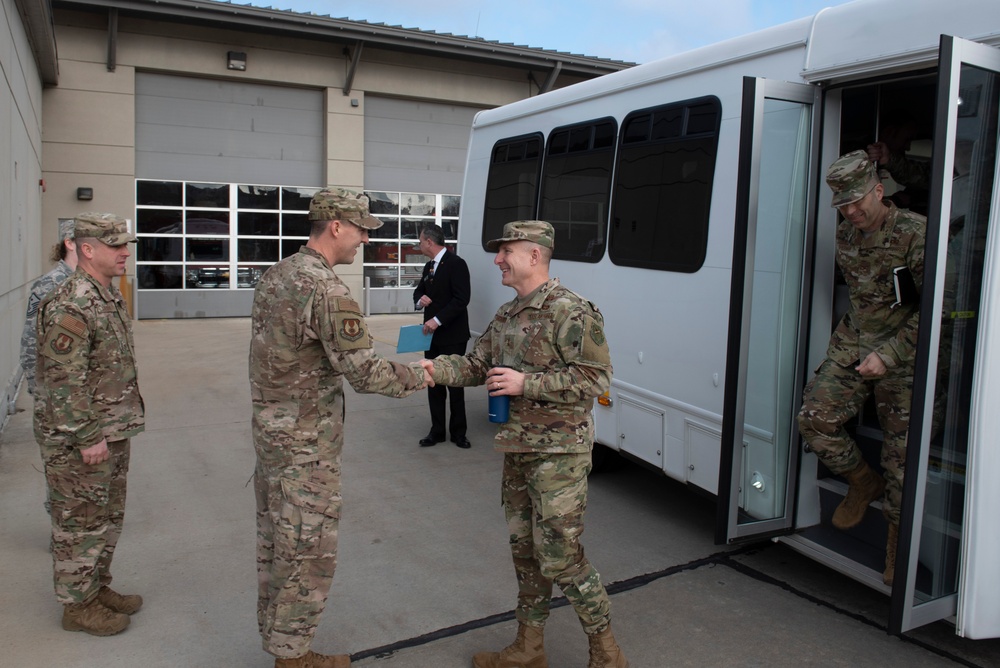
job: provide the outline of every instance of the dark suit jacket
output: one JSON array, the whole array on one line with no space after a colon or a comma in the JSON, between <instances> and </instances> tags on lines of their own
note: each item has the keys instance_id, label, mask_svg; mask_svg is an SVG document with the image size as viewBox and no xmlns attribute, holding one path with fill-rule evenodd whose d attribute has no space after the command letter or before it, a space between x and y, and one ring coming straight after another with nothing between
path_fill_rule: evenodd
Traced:
<instances>
[{"instance_id":1,"label":"dark suit jacket","mask_svg":"<svg viewBox=\"0 0 1000 668\"><path fill-rule=\"evenodd\" d=\"M432 260L425 265L421 279L414 291L413 296L415 305L422 295L427 295L433 302L424 309L424 321L437 317L441 324L433 335L432 346L439 346L466 342L470 337L470 333L467 308L471 293L469 269L465 261L460 257L446 249L436 270L431 277Z\"/></svg>"}]
</instances>

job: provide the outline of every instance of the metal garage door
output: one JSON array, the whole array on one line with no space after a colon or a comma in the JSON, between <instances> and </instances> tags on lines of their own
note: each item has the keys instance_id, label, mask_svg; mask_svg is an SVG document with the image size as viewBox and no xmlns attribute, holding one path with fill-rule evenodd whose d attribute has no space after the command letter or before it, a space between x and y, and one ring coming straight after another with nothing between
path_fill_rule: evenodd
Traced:
<instances>
[{"instance_id":1,"label":"metal garage door","mask_svg":"<svg viewBox=\"0 0 1000 668\"><path fill-rule=\"evenodd\" d=\"M305 207L314 188L322 186L325 155L323 93L316 90L145 73L136 74L136 147L137 305L139 318L244 316L250 313L255 275L306 241Z\"/></svg>"},{"instance_id":2,"label":"metal garage door","mask_svg":"<svg viewBox=\"0 0 1000 668\"><path fill-rule=\"evenodd\" d=\"M400 191L404 192L457 194L461 192L469 135L477 108L421 101L402 100L368 95L365 100L365 189L371 191Z\"/></svg>"},{"instance_id":3,"label":"metal garage door","mask_svg":"<svg viewBox=\"0 0 1000 668\"><path fill-rule=\"evenodd\" d=\"M304 186L323 186L324 137L323 128L323 96L320 91L258 84L145 73L136 73L136 178Z\"/></svg>"}]
</instances>

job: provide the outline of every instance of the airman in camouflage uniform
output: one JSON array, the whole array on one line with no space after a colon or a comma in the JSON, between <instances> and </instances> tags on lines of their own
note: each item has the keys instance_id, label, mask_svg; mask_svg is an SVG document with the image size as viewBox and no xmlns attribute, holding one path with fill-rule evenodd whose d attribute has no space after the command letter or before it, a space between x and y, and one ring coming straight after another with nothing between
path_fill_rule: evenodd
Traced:
<instances>
[{"instance_id":1,"label":"airman in camouflage uniform","mask_svg":"<svg viewBox=\"0 0 1000 668\"><path fill-rule=\"evenodd\" d=\"M60 221L59 230L60 239L52 258L58 262L56 266L33 283L29 297L21 340L20 362L26 379L29 393L34 394L37 339L36 330L38 308L42 300L75 271L77 263L75 244L73 240L73 219Z\"/></svg>"},{"instance_id":2,"label":"airman in camouflage uniform","mask_svg":"<svg viewBox=\"0 0 1000 668\"><path fill-rule=\"evenodd\" d=\"M549 613L553 582L559 586L576 611L590 640L590 667L623 667L628 665L610 630L610 601L598 573L585 556L579 539L582 532L594 434L591 412L594 399L610 387L612 368L601 313L594 305L562 286L557 278L549 278L549 262L554 244L554 229L545 221L518 221L505 225L502 238L488 242L488 249L498 251L495 263L501 270L503 284L514 288L518 297L502 306L468 355L444 355L424 362L435 383L452 386L487 385L491 395L510 395L510 420L499 427L494 447L504 454L502 495L519 589L516 617L520 625L515 642L501 651L477 653L472 662L478 668L548 665L543 646L543 628Z\"/></svg>"},{"instance_id":3,"label":"airman in camouflage uniform","mask_svg":"<svg viewBox=\"0 0 1000 668\"><path fill-rule=\"evenodd\" d=\"M136 241L125 220L112 214L82 213L74 219L74 236L79 256L79 268L41 303L38 314L38 356L34 414L35 437L40 446L51 500L52 547L56 598L64 604L63 629L107 636L124 630L143 601L138 595L123 596L110 589L112 558L122 529L131 438L144 430L144 408L138 385L131 320L122 296L111 280L124 274L129 251L126 244Z\"/></svg>"},{"instance_id":4,"label":"airman in camouflage uniform","mask_svg":"<svg viewBox=\"0 0 1000 668\"><path fill-rule=\"evenodd\" d=\"M324 656L309 650L334 575L341 504L341 458L344 411L343 377L359 392L371 392L402 398L425 386L425 375L420 364L403 365L377 357L362 311L332 267L353 262L357 250L382 223L368 213L368 198L340 188L317 192L310 204L311 235L307 245L267 270L255 289L249 369L253 409L252 430L257 459L255 482L257 513L258 621L264 649L276 657L275 667L340 668L351 665L346 655Z\"/></svg>"},{"instance_id":5,"label":"airman in camouflage uniform","mask_svg":"<svg viewBox=\"0 0 1000 668\"><path fill-rule=\"evenodd\" d=\"M798 416L799 430L807 445L833 473L844 476L850 484L849 491L833 515L833 525L846 530L860 523L870 502L886 492L882 510L889 523L885 580L888 585L893 578L911 397L914 356L919 318L919 292L922 286L926 218L884 202L881 182L864 151L856 151L841 157L829 167L826 179L834 194L833 203L844 217L837 229L836 259L849 289L850 306L831 337L826 358L804 391L804 403ZM873 392L884 435L881 459L885 479L871 469L843 425L854 416Z\"/></svg>"}]
</instances>

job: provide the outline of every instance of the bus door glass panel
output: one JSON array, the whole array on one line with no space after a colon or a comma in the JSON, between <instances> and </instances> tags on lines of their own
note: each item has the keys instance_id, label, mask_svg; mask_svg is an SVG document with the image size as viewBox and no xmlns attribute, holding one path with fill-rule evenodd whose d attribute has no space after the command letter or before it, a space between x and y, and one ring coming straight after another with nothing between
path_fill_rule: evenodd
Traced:
<instances>
[{"instance_id":1,"label":"bus door glass panel","mask_svg":"<svg viewBox=\"0 0 1000 668\"><path fill-rule=\"evenodd\" d=\"M797 434L793 422L800 402L802 343L804 260L813 192L810 186L815 169L811 148L815 140L814 108L817 91L807 86L747 78L744 90L744 122L741 140L741 187L735 244L727 384L723 432L724 448L732 448L731 468L720 467L720 476L731 475L718 489L728 489L726 540L732 540L767 532L781 532L791 527L794 478L791 474L797 464Z\"/></svg>"},{"instance_id":2,"label":"bus door glass panel","mask_svg":"<svg viewBox=\"0 0 1000 668\"><path fill-rule=\"evenodd\" d=\"M920 329L914 377L914 396L908 441L902 518L889 628L896 634L956 613L960 585L962 550L969 537L965 535L966 482L969 471L975 413L996 408L979 406L974 392L983 334L982 327L984 283L988 243L996 233L996 187L1000 77L1000 50L943 35L942 39L935 137ZM992 448L994 435L985 438Z\"/></svg>"}]
</instances>

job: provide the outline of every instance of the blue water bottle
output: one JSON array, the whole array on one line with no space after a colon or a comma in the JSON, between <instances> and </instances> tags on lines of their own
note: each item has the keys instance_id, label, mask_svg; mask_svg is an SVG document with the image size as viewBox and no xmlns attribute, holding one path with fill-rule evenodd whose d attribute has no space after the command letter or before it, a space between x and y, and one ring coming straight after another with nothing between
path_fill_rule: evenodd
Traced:
<instances>
[{"instance_id":1,"label":"blue water bottle","mask_svg":"<svg viewBox=\"0 0 1000 668\"><path fill-rule=\"evenodd\" d=\"M507 423L509 419L510 395L504 395L494 396L490 395L488 398L488 413L489 421L493 423ZM495 368L512 368L504 365L500 365Z\"/></svg>"},{"instance_id":2,"label":"blue water bottle","mask_svg":"<svg viewBox=\"0 0 1000 668\"><path fill-rule=\"evenodd\" d=\"M493 423L506 423L509 419L510 395L501 395L499 396L489 396L488 407L489 421Z\"/></svg>"}]
</instances>

